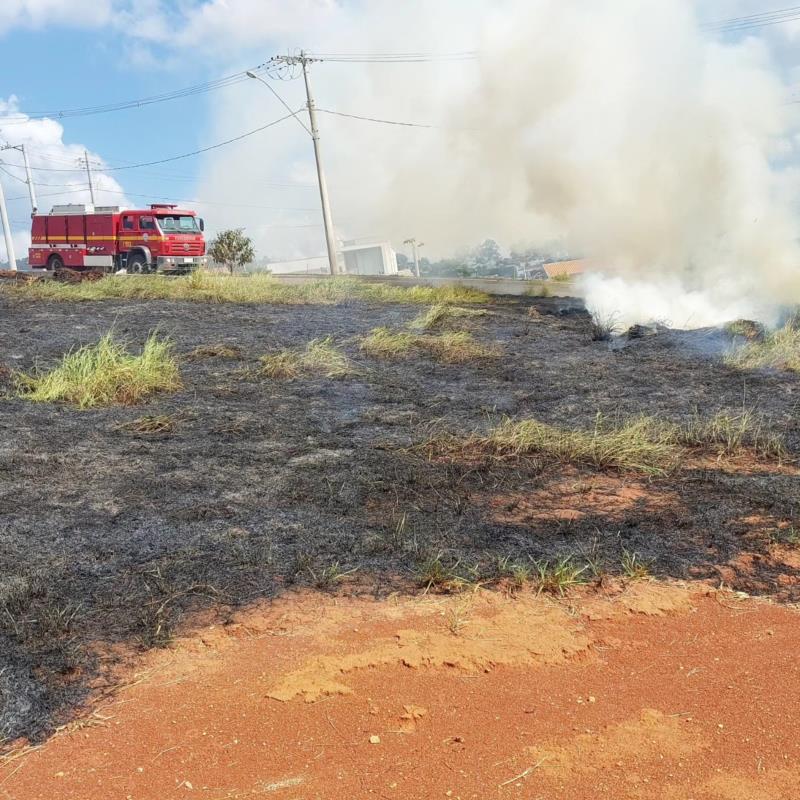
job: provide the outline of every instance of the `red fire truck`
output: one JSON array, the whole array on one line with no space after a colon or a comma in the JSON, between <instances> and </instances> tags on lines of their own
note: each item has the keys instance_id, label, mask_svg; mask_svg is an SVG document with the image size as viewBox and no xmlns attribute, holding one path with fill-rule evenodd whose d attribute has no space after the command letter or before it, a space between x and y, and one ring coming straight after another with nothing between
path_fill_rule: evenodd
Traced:
<instances>
[{"instance_id":1,"label":"red fire truck","mask_svg":"<svg viewBox=\"0 0 800 800\"><path fill-rule=\"evenodd\" d=\"M180 209L173 205L153 204L146 210L131 210L108 206L74 205L56 205L48 215L33 215L29 264L31 268L94 270L109 272L145 273L151 272L186 273L206 264L203 220L197 217L194 211Z\"/></svg>"}]
</instances>

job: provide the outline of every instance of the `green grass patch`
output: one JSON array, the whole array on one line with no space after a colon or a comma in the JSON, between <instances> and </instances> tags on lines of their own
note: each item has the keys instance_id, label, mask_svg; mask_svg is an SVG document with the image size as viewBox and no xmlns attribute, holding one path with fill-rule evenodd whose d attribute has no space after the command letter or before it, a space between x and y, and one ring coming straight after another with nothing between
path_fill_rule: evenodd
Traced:
<instances>
[{"instance_id":1,"label":"green grass patch","mask_svg":"<svg viewBox=\"0 0 800 800\"><path fill-rule=\"evenodd\" d=\"M642 558L636 551L629 551L626 547L622 552L621 567L623 575L630 580L641 580L650 576L650 572L651 562Z\"/></svg>"},{"instance_id":2,"label":"green grass patch","mask_svg":"<svg viewBox=\"0 0 800 800\"><path fill-rule=\"evenodd\" d=\"M334 379L345 377L354 371L351 363L345 354L333 341L331 337L313 340L301 349L288 349L261 358L261 373L273 379L292 380L304 375L312 374Z\"/></svg>"},{"instance_id":3,"label":"green grass patch","mask_svg":"<svg viewBox=\"0 0 800 800\"><path fill-rule=\"evenodd\" d=\"M696 415L682 426L675 426L673 435L676 442L692 447L715 447L717 451L725 455L734 455L750 450L760 457L781 459L787 455L787 451L784 437L770 428L764 419L751 409L734 413L722 411L707 419Z\"/></svg>"},{"instance_id":4,"label":"green grass patch","mask_svg":"<svg viewBox=\"0 0 800 800\"><path fill-rule=\"evenodd\" d=\"M718 455L731 456L749 452L760 458L780 460L788 454L784 437L770 428L766 421L752 410L737 413L721 412L707 419L696 416L681 424L641 415L627 420L609 419L598 413L593 427L588 430L565 428L545 423L535 419L505 420L484 435L462 438L444 435L436 438L421 446L432 456L505 459L527 457L538 457L552 461L655 475L665 474L678 467L682 459L687 457L690 449L709 449Z\"/></svg>"},{"instance_id":5,"label":"green grass patch","mask_svg":"<svg viewBox=\"0 0 800 800\"><path fill-rule=\"evenodd\" d=\"M243 275L226 275L201 270L184 277L168 277L159 275L107 276L100 280L75 283L61 283L53 281L39 281L10 286L2 290L13 296L36 300L65 301L97 301L119 299L144 300L162 300L216 303L283 304L335 304L353 300L387 303L462 305L491 302L488 294L460 286L435 287L421 286L400 286L362 281L355 278L320 279L303 283L283 283L269 274Z\"/></svg>"},{"instance_id":6,"label":"green grass patch","mask_svg":"<svg viewBox=\"0 0 800 800\"><path fill-rule=\"evenodd\" d=\"M145 343L141 353L131 354L109 332L97 344L84 346L65 355L60 364L50 371L16 375L19 395L34 402L66 402L81 408L118 404L134 405L156 392L178 390L182 385L171 342L151 334Z\"/></svg>"},{"instance_id":7,"label":"green grass patch","mask_svg":"<svg viewBox=\"0 0 800 800\"><path fill-rule=\"evenodd\" d=\"M761 340L750 341L743 346L729 353L724 359L727 364L738 369L763 369L767 368L800 372L800 329L790 324L775 331L766 333Z\"/></svg>"},{"instance_id":8,"label":"green grass patch","mask_svg":"<svg viewBox=\"0 0 800 800\"><path fill-rule=\"evenodd\" d=\"M395 359L407 357L416 353L424 353L443 363L464 363L479 359L497 356L497 351L476 341L470 333L464 331L435 334L417 334L406 331L394 331L383 327L374 329L362 339L360 346L361 351L372 357L386 359Z\"/></svg>"},{"instance_id":9,"label":"green grass patch","mask_svg":"<svg viewBox=\"0 0 800 800\"><path fill-rule=\"evenodd\" d=\"M548 562L537 562L535 566L536 570L535 581L538 592L557 594L562 597L569 589L587 582L585 574L589 568L587 565L580 566L574 562L571 556L567 556L552 563Z\"/></svg>"},{"instance_id":10,"label":"green grass patch","mask_svg":"<svg viewBox=\"0 0 800 800\"><path fill-rule=\"evenodd\" d=\"M612 468L649 474L662 474L674 467L679 455L672 433L650 418L640 417L621 422L608 420L598 414L593 428L587 431L562 428L531 419L520 421L506 420L491 431L488 436L471 440L471 445L493 455L502 456L545 456L557 461L587 465L599 468Z\"/></svg>"}]
</instances>

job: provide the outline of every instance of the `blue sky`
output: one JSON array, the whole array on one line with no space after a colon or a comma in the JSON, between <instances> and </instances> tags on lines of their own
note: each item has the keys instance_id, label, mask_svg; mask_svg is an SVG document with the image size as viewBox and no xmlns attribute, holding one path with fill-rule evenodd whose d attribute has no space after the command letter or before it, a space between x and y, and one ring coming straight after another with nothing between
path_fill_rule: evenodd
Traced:
<instances>
[{"instance_id":1,"label":"blue sky","mask_svg":"<svg viewBox=\"0 0 800 800\"><path fill-rule=\"evenodd\" d=\"M331 52L458 51L479 45L487 19L515 6L514 0L412 0L401 4L377 0L4 0L0 6L0 103L0 141L28 141L36 165L67 170L84 147L108 165L154 160L203 147L281 117L283 109L265 88L250 80L223 90L138 109L61 120L58 126L12 124L19 114L123 101L169 91L249 68L277 52L301 46ZM98 183L107 190L100 201L135 204L165 197L212 201L220 205L197 206L213 229L241 223L255 236L260 253L288 257L322 253L311 149L298 127L291 121L251 139L212 153L146 169L110 173ZM412 165L447 149L432 134L325 117L321 118L337 225L343 237L415 235L425 222L403 215L410 204L400 184ZM387 66L326 64L314 69L319 106L385 118L435 123L450 119L448 104L476 85L479 76L471 65ZM755 33L770 50L784 79L792 80L796 66L794 52L799 23L794 22ZM75 189L83 187L81 172L36 171L43 209L53 202L87 199L82 191L54 198L44 197L68 180ZM714 19L765 11L765 3L753 0L712 0L696 4L701 18ZM13 200L10 209L19 248L27 246L26 201ZM294 108L305 101L300 83L274 84ZM6 194L13 198L25 193L25 185L2 174ZM386 196L403 197L402 209L384 210ZM13 152L2 156L11 173L20 177ZM405 220L394 227L388 217ZM39 161L37 149L49 157Z\"/></svg>"}]
</instances>

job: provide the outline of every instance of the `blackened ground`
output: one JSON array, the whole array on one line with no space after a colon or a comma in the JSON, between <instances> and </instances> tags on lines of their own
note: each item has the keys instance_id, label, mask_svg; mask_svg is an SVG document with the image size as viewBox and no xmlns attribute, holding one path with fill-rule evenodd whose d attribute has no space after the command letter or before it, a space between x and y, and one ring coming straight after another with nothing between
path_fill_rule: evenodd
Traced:
<instances>
[{"instance_id":1,"label":"blackened ground","mask_svg":"<svg viewBox=\"0 0 800 800\"><path fill-rule=\"evenodd\" d=\"M800 450L799 379L784 373L742 374L723 365L720 355L731 342L719 332L667 332L613 345L591 342L589 317L576 302L562 299L498 299L473 329L478 340L500 346L499 358L465 365L440 365L422 355L392 364L361 357L356 338L377 326L401 327L420 312L418 307L355 303L336 306L242 306L160 302L16 303L0 297L0 380L7 391L0 408L0 741L44 736L108 678L112 654L163 644L199 608L226 610L269 596L296 582L336 583L336 575L350 571L377 592L410 584L421 561L434 555L475 579L491 579L503 557L521 563L573 555L617 573L625 552L651 563L654 574L723 579L733 587L797 599L799 562L779 538L793 539L800 484L795 471L754 464L695 464L670 477L645 480L526 463L486 466L432 463L408 448L438 430L469 434L505 417L529 417L573 427L590 426L597 413L658 415L677 421L691 414L755 407L786 437L793 455ZM138 407L78 411L62 405L38 405L14 397L8 371L51 366L71 347L94 341L110 329L136 347L155 329L172 338L183 357L198 346L225 343L241 348L243 359L204 358L181 363L185 389ZM260 355L328 335L344 346L360 373L343 380L272 381L253 374ZM122 426L144 415L169 415L176 423L172 433L138 435Z\"/></svg>"}]
</instances>

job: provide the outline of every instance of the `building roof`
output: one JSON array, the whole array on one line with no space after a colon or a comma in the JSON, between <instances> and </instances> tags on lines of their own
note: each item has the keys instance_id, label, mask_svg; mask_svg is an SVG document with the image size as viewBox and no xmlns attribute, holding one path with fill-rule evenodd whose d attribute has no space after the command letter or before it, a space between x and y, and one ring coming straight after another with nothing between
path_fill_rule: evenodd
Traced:
<instances>
[{"instance_id":1,"label":"building roof","mask_svg":"<svg viewBox=\"0 0 800 800\"><path fill-rule=\"evenodd\" d=\"M590 263L588 259L577 259L573 260L547 263L542 265L548 277L553 278L564 275L579 275L590 270Z\"/></svg>"}]
</instances>

